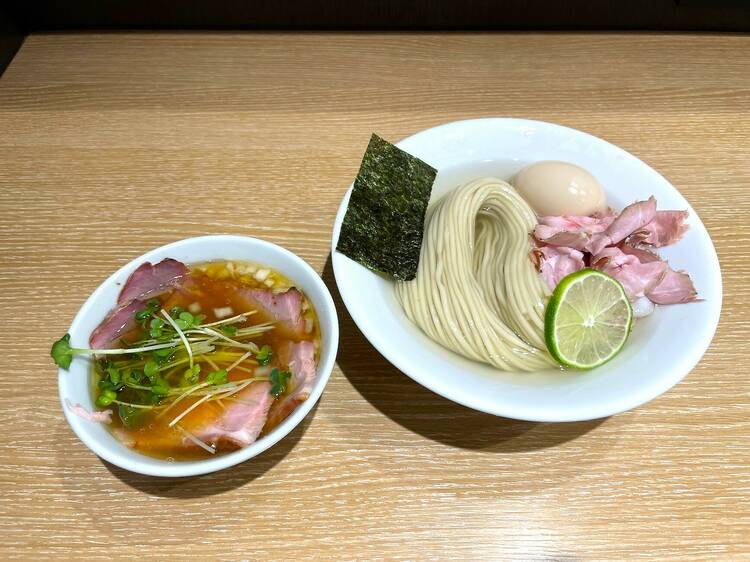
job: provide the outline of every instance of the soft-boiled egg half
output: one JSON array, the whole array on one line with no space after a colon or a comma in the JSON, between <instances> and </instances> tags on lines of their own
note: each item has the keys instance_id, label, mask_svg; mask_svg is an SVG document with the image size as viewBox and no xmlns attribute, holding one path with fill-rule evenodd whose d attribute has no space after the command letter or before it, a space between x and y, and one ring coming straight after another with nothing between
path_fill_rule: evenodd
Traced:
<instances>
[{"instance_id":1,"label":"soft-boiled egg half","mask_svg":"<svg viewBox=\"0 0 750 562\"><path fill-rule=\"evenodd\" d=\"M560 161L540 161L527 166L518 173L512 183L519 193L540 216L580 215L588 215L606 210L607 205L606 196L602 187L593 175L577 165Z\"/></svg>"}]
</instances>

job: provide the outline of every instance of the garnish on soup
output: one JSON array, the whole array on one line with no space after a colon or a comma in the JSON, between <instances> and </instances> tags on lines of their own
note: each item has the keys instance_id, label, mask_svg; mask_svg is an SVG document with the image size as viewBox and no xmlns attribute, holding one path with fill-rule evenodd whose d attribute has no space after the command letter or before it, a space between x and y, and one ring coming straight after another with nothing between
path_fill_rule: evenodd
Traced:
<instances>
[{"instance_id":1,"label":"garnish on soup","mask_svg":"<svg viewBox=\"0 0 750 562\"><path fill-rule=\"evenodd\" d=\"M337 250L372 270L381 272L401 280L409 280L414 278L419 260L423 236L426 210L437 171L426 163L373 134L367 148L354 183L347 211L342 223Z\"/></svg>"},{"instance_id":2,"label":"garnish on soup","mask_svg":"<svg viewBox=\"0 0 750 562\"><path fill-rule=\"evenodd\" d=\"M282 422L310 393L315 380L320 337L316 315L308 300L289 280L269 268L245 262L214 262L189 266L168 258L156 264L144 263L131 275L121 291L117 306L91 334L89 349L72 348L68 333L52 346L51 355L56 364L67 370L75 355L91 357L96 412L88 412L79 405L68 404L71 411L91 421L111 422L113 433L128 446L144 454L163 458L194 459L247 446Z\"/></svg>"}]
</instances>

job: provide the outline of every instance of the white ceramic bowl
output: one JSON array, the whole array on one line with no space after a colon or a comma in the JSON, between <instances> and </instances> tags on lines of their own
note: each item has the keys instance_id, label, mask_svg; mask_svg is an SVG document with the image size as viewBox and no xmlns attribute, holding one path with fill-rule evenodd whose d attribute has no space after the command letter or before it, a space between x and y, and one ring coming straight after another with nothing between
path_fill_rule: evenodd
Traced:
<instances>
[{"instance_id":1,"label":"white ceramic bowl","mask_svg":"<svg viewBox=\"0 0 750 562\"><path fill-rule=\"evenodd\" d=\"M340 293L355 323L374 346L397 368L424 386L449 399L475 409L500 416L533 421L575 421L601 418L636 407L660 395L687 375L707 350L718 323L722 297L721 277L717 256L707 231L692 207L664 177L633 155L601 139L573 129L538 121L496 118L460 121L425 130L399 142L398 146L438 169L433 199L464 182L485 175L510 180L524 165L541 160L561 160L578 164L594 174L605 189L610 205L619 210L633 201L655 195L659 209L688 209L690 230L678 244L660 250L674 268L688 270L703 302L660 307L650 316L637 322L625 349L611 362L589 372L540 371L533 373L510 373L461 357L431 340L407 319L395 298L393 283L334 250L351 191L347 192L338 211L333 234L333 267Z\"/></svg>"},{"instance_id":2,"label":"white ceramic bowl","mask_svg":"<svg viewBox=\"0 0 750 562\"><path fill-rule=\"evenodd\" d=\"M115 438L104 425L84 420L70 411L65 405L66 398L90 410L94 409L89 380L89 363L85 358L75 357L68 371L60 369L58 379L60 396L68 423L84 444L104 460L128 470L149 475L171 477L199 475L223 469L250 459L267 449L286 436L311 410L319 398L329 378L336 356L339 336L336 310L329 292L319 275L302 259L280 246L251 237L224 235L217 235L185 239L153 250L135 259L113 274L97 288L80 309L69 330L72 347L88 347L89 336L114 306L122 285L136 267L146 261L157 262L167 257L190 263L217 260L245 260L267 265L291 279L308 298L318 314L322 338L320 359L317 370L317 380L309 398L302 404L281 424L270 433L243 449L204 460L171 462L146 456L126 447Z\"/></svg>"}]
</instances>

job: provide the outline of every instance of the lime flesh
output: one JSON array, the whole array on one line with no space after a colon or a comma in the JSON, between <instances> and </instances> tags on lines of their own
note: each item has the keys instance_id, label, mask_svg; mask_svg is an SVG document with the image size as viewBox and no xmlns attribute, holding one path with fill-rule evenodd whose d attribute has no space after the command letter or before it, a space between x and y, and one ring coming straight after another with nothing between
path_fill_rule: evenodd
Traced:
<instances>
[{"instance_id":1,"label":"lime flesh","mask_svg":"<svg viewBox=\"0 0 750 562\"><path fill-rule=\"evenodd\" d=\"M629 336L632 324L632 309L622 285L612 277L597 270L587 268L564 277L555 288L546 308L545 323L545 339L548 349L555 360L564 366L579 369L590 369L605 363L619 353Z\"/></svg>"}]
</instances>

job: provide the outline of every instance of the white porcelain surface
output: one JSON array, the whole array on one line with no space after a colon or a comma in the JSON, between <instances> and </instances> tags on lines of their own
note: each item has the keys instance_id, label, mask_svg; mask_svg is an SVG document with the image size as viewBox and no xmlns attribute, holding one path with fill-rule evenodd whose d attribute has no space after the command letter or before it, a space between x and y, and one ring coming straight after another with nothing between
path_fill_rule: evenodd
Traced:
<instances>
[{"instance_id":1,"label":"white porcelain surface","mask_svg":"<svg viewBox=\"0 0 750 562\"><path fill-rule=\"evenodd\" d=\"M454 122L423 131L401 141L397 146L439 169L432 199L468 180L489 175L508 180L525 165L540 160L564 160L584 167L603 184L610 205L617 210L634 201L656 195L659 209L688 209L690 230L678 244L659 251L675 269L688 270L703 302L660 307L650 316L637 322L625 349L610 363L589 372L542 371L533 373L508 373L462 357L433 342L406 318L394 295L393 282L372 272L335 250L351 189L345 195L337 214L333 234L333 269L342 298L356 324L373 345L397 368L424 386L449 399L475 409L500 416L533 421L574 421L600 418L634 408L665 392L689 373L708 348L718 323L723 295L718 258L704 224L680 193L660 174L633 155L605 141L577 130L539 121L497 118Z\"/></svg>"},{"instance_id":2,"label":"white porcelain surface","mask_svg":"<svg viewBox=\"0 0 750 562\"><path fill-rule=\"evenodd\" d=\"M311 410L319 398L329 378L336 355L339 337L336 310L329 292L319 275L303 260L280 246L261 240L243 236L218 235L185 239L153 250L133 260L104 281L85 302L70 327L72 347L87 347L90 334L114 306L121 287L133 270L145 261L157 262L167 257L179 260L188 264L214 260L239 260L252 261L270 266L289 278L310 300L318 315L322 336L320 361L317 370L317 380L309 399L302 404L279 426L270 433L249 446L234 452L199 461L167 461L144 456L124 446L101 424L87 421L72 413L65 405L66 397L73 403L79 403L90 410L94 409L89 380L89 363L85 358L75 357L68 371L60 370L58 378L60 396L67 420L78 437L95 453L111 463L131 471L154 476L188 476L209 473L235 465L256 456L286 436Z\"/></svg>"}]
</instances>

